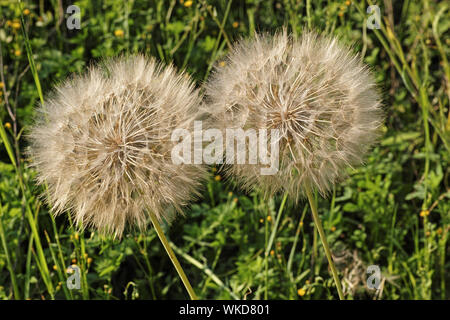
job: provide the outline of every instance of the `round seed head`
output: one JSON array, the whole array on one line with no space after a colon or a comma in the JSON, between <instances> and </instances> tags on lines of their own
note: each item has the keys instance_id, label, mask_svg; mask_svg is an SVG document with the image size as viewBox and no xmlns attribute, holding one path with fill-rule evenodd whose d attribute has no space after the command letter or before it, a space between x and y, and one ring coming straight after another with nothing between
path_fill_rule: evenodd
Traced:
<instances>
[{"instance_id":1,"label":"round seed head","mask_svg":"<svg viewBox=\"0 0 450 320\"><path fill-rule=\"evenodd\" d=\"M352 51L339 43L337 39L330 36L320 36L312 32L303 34L299 39L293 39L284 31L275 35L256 35L253 39L240 41L230 53L224 66L218 66L206 86L206 95L211 116L222 130L229 128L253 129L258 133L263 128L270 137L272 128L278 130L279 138L273 137L279 145L279 171L271 175L261 175L261 168L268 165L236 164L229 167L228 173L248 189L258 186L269 194L284 190L297 199L304 195L305 185L325 195L334 184L345 177L347 168L360 165L366 153L376 140L383 118L380 95L370 71ZM246 152L261 147L246 143ZM266 151L269 156L269 146Z\"/></svg>"},{"instance_id":2,"label":"round seed head","mask_svg":"<svg viewBox=\"0 0 450 320\"><path fill-rule=\"evenodd\" d=\"M79 226L94 226L103 233L113 234L120 237L127 223L144 229L148 221L148 210L152 210L158 218L167 220L195 195L205 171L201 166L172 164L171 151L174 144L171 140L172 131L176 128L191 130L201 98L187 74L180 74L171 66L164 67L154 61L143 56L132 56L112 59L92 68L84 75L77 75L56 87L52 95L39 110L37 119L29 134L31 144L30 153L37 172L37 183L48 185L48 201L56 215L68 209Z\"/></svg>"}]
</instances>

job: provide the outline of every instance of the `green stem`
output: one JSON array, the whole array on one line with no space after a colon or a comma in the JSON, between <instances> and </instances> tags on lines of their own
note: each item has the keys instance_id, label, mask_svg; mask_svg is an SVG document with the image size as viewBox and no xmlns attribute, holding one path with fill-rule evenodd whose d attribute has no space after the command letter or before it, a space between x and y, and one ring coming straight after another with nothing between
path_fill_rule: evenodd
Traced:
<instances>
[{"instance_id":1,"label":"green stem","mask_svg":"<svg viewBox=\"0 0 450 320\"><path fill-rule=\"evenodd\" d=\"M308 29L311 30L311 2L312 1L308 0L306 2L307 19L307 21Z\"/></svg>"},{"instance_id":2,"label":"green stem","mask_svg":"<svg viewBox=\"0 0 450 320\"><path fill-rule=\"evenodd\" d=\"M310 187L306 186L306 193L310 204L314 222L316 226L319 233L320 237L329 265L331 269L340 300L345 300L345 298L342 289L341 283L338 276L337 271L334 264L325 233L323 229L321 221L319 217L316 204L313 196Z\"/></svg>"},{"instance_id":3,"label":"green stem","mask_svg":"<svg viewBox=\"0 0 450 320\"><path fill-rule=\"evenodd\" d=\"M7 267L10 273L11 281L13 288L14 296L16 300L20 300L20 294L15 274L14 270L13 265L10 258L4 230L3 225L2 219L3 217L3 208L1 202L0 205L0 237L7 263Z\"/></svg>"},{"instance_id":4,"label":"green stem","mask_svg":"<svg viewBox=\"0 0 450 320\"><path fill-rule=\"evenodd\" d=\"M149 211L150 216L152 223L155 228L157 234L166 251L176 270L186 289L192 301L198 299L186 275L168 242L157 218L153 212Z\"/></svg>"}]
</instances>

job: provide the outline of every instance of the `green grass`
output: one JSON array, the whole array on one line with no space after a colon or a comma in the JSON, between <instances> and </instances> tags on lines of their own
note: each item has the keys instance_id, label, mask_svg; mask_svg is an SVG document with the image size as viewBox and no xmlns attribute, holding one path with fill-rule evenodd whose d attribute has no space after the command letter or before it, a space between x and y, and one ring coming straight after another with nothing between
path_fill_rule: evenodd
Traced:
<instances>
[{"instance_id":1,"label":"green grass","mask_svg":"<svg viewBox=\"0 0 450 320\"><path fill-rule=\"evenodd\" d=\"M384 1L381 7L382 28L378 30L367 29L365 25L367 2L361 1L229 1L190 1L74 1L81 9L81 30L67 30L65 8L59 8L56 0L24 1L0 0L0 117L0 299L166 299L189 298L153 229L143 233L130 229L121 241L102 236L90 230L78 231L67 216L52 217L41 196L46 190L34 184L35 172L30 168L26 152L27 143L23 133L32 122L35 107L55 85L73 72L81 72L93 62L122 53L144 52L190 73L200 86L210 74L214 65L221 66L232 42L241 37L252 37L254 31L274 31L285 26L297 36L307 27L334 34L353 47L372 68L382 90L386 113L383 137L368 157L365 166L349 171L350 177L326 199L318 198L318 208L346 295L353 299L450 299L449 255L450 207L449 171L450 123L449 8L439 1ZM199 299L337 299L337 293L306 201L295 204L279 196L265 200L257 190L249 195L237 189L232 181L222 179L216 168L211 168L211 176L204 189L204 195L170 226L162 226ZM382 290L377 292L366 287L368 265L379 265L382 275ZM81 270L81 290L69 290L64 283L70 275L65 269L75 263Z\"/></svg>"}]
</instances>

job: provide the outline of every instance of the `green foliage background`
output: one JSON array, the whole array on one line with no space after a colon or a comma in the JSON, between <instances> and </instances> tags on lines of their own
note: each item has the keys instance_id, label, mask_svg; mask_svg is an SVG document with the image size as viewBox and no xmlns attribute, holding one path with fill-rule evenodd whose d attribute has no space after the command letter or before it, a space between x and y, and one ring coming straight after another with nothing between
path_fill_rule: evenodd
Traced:
<instances>
[{"instance_id":1,"label":"green foliage background","mask_svg":"<svg viewBox=\"0 0 450 320\"><path fill-rule=\"evenodd\" d=\"M366 1L302 1L298 0L194 1L179 0L121 1L60 1L54 0L24 1L0 0L0 43L1 47L0 110L1 123L0 168L0 299L185 299L187 295L154 231L150 229L145 234L130 229L121 241L103 237L92 231L78 232L66 215L53 219L40 195L44 191L33 183L34 171L27 166L25 130L32 123L34 108L53 86L73 72L81 72L99 59L125 53L143 52L188 71L201 86L215 65L220 68L231 43L241 37L251 37L255 31L273 32L284 25L297 36L307 27L337 35L353 47L372 68L382 89L386 115L383 137L368 158L365 166L350 171L350 178L335 189L328 199L318 198L319 208L348 298L359 299L449 299L450 288L448 245L450 219L449 163L450 127L449 9L444 1L379 1L382 22L380 30L366 29ZM186 216L178 218L166 231L197 294L204 299L326 299L338 297L306 202L281 204L282 198L263 199L259 191L245 195L230 181L223 180L216 167L212 169L202 198L186 210ZM82 274L82 290L68 290L66 268L72 264L79 266ZM66 9L72 3L81 9L81 30L68 30ZM379 265L382 273L381 290L367 289L368 265ZM275 237L272 246L269 240L272 233Z\"/></svg>"}]
</instances>

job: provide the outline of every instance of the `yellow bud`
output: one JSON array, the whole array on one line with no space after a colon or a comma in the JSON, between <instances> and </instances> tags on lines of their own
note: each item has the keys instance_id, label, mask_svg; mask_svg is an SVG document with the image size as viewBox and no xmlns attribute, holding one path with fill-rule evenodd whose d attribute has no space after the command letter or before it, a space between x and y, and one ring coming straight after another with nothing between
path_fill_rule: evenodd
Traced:
<instances>
[{"instance_id":1,"label":"yellow bud","mask_svg":"<svg viewBox=\"0 0 450 320\"><path fill-rule=\"evenodd\" d=\"M117 37L123 37L124 35L124 31L120 29L118 29L114 31L114 35Z\"/></svg>"},{"instance_id":2,"label":"yellow bud","mask_svg":"<svg viewBox=\"0 0 450 320\"><path fill-rule=\"evenodd\" d=\"M425 217L429 215L429 211L427 210L423 210L420 212L420 216L423 217Z\"/></svg>"},{"instance_id":3,"label":"yellow bud","mask_svg":"<svg viewBox=\"0 0 450 320\"><path fill-rule=\"evenodd\" d=\"M11 25L12 28L18 30L16 29L20 29L20 23L18 22L13 22Z\"/></svg>"}]
</instances>

